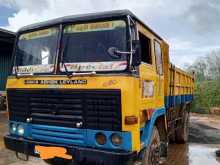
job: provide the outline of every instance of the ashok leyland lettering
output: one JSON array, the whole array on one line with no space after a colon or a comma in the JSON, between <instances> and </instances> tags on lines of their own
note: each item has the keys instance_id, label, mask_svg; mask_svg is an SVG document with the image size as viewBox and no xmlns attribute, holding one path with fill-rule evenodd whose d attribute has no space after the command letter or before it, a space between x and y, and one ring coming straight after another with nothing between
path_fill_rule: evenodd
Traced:
<instances>
[{"instance_id":1,"label":"ashok leyland lettering","mask_svg":"<svg viewBox=\"0 0 220 165\"><path fill-rule=\"evenodd\" d=\"M12 72L7 81L7 100L9 115L9 133L4 137L6 147L15 151L18 158L25 156L26 161L29 155L40 157L50 164L62 163L83 164L87 163L106 164L136 164L157 165L166 155L169 141L183 143L187 141L187 133L188 114L193 94L193 77L169 63L169 48L165 41L129 11L124 10L84 15L80 15L65 17L25 27L19 30L15 47Z\"/></svg>"}]
</instances>

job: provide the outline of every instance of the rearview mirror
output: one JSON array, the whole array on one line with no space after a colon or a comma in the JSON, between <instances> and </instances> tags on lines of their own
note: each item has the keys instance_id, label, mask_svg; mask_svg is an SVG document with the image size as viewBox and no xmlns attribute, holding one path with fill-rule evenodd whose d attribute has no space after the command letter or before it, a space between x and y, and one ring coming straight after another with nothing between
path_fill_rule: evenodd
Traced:
<instances>
[{"instance_id":1,"label":"rearview mirror","mask_svg":"<svg viewBox=\"0 0 220 165\"><path fill-rule=\"evenodd\" d=\"M119 52L118 48L114 47L110 47L108 50L108 54L114 59L120 59L121 58L121 54Z\"/></svg>"},{"instance_id":2,"label":"rearview mirror","mask_svg":"<svg viewBox=\"0 0 220 165\"><path fill-rule=\"evenodd\" d=\"M138 40L133 40L132 43L132 48L133 48L132 52L126 52L118 50L119 49L115 47L111 47L108 49L108 53L112 58L116 59L120 59L122 57L120 56L124 54L127 55L131 55L129 54L133 53L132 60L132 66L137 66L141 64L141 50L140 41Z\"/></svg>"},{"instance_id":3,"label":"rearview mirror","mask_svg":"<svg viewBox=\"0 0 220 165\"><path fill-rule=\"evenodd\" d=\"M132 52L134 52L133 55L132 64L133 66L137 66L141 64L141 48L140 41L138 40L133 40L132 42L132 46L134 51Z\"/></svg>"}]
</instances>

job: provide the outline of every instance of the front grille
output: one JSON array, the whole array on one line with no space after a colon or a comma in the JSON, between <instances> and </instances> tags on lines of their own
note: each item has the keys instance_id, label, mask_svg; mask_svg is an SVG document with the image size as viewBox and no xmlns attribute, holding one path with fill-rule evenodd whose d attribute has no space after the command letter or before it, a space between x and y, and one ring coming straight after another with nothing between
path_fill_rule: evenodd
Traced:
<instances>
[{"instance_id":1,"label":"front grille","mask_svg":"<svg viewBox=\"0 0 220 165\"><path fill-rule=\"evenodd\" d=\"M47 142L54 142L62 144L69 144L85 145L85 133L84 129L79 130L79 129L68 128L60 127L47 126L37 125L32 125L31 129L32 135L33 136L31 136L33 140L39 140Z\"/></svg>"},{"instance_id":2,"label":"front grille","mask_svg":"<svg viewBox=\"0 0 220 165\"><path fill-rule=\"evenodd\" d=\"M14 121L25 122L27 118L32 118L32 123L36 124L57 126L68 127L76 128L77 123L83 123L81 128L92 129L104 130L121 131L121 94L120 90L60 90L56 89L26 90L11 90L13 89L7 91L7 95L9 108L9 118Z\"/></svg>"}]
</instances>

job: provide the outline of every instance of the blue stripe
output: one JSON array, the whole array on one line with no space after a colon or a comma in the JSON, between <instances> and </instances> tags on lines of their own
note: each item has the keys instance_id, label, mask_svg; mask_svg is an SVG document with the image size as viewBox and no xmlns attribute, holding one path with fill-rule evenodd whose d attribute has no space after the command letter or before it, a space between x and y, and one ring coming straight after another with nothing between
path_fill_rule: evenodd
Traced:
<instances>
[{"instance_id":1,"label":"blue stripe","mask_svg":"<svg viewBox=\"0 0 220 165\"><path fill-rule=\"evenodd\" d=\"M155 125L155 121L156 121L158 117L166 115L165 114L165 108L163 108L155 110L153 114L152 115L151 119L148 121L147 122L144 127L145 128L140 129L143 130L143 133L141 137L141 143L143 143L145 148L146 147L150 144L150 142L152 134L153 128Z\"/></svg>"},{"instance_id":2,"label":"blue stripe","mask_svg":"<svg viewBox=\"0 0 220 165\"><path fill-rule=\"evenodd\" d=\"M185 95L169 96L165 96L165 106L166 108L175 107L181 104L183 104L187 102L192 102L193 100L193 95L191 94L187 94L189 95Z\"/></svg>"},{"instance_id":3,"label":"blue stripe","mask_svg":"<svg viewBox=\"0 0 220 165\"><path fill-rule=\"evenodd\" d=\"M132 140L131 133L129 132L106 131L95 130L85 129L70 128L53 126L41 125L23 123L11 121L10 122L9 124L14 123L18 125L18 124L22 124L25 128L25 132L24 137L27 138L32 138L33 140L50 142L53 143L70 145L85 146L96 148L109 149L117 149L121 150L130 151L132 150L132 143L131 145ZM122 137L123 141L121 145L117 146L113 145L111 141L111 135L115 133L119 134ZM106 135L107 143L103 145L101 145L97 144L95 138L96 134L100 132L101 132ZM17 133L15 133L14 136L17 136Z\"/></svg>"}]
</instances>

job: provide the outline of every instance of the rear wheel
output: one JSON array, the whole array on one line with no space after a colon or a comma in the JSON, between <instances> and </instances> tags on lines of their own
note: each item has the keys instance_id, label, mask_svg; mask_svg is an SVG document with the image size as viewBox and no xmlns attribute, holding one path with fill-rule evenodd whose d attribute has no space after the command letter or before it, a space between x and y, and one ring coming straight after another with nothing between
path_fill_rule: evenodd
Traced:
<instances>
[{"instance_id":1,"label":"rear wheel","mask_svg":"<svg viewBox=\"0 0 220 165\"><path fill-rule=\"evenodd\" d=\"M156 127L154 127L152 135L150 142L149 147L148 147L143 151L141 161L142 159L142 165L158 165L160 162L160 138L158 130Z\"/></svg>"},{"instance_id":2,"label":"rear wheel","mask_svg":"<svg viewBox=\"0 0 220 165\"><path fill-rule=\"evenodd\" d=\"M187 112L185 112L183 122L181 126L176 130L176 143L184 144L185 143L188 141L189 127L189 113Z\"/></svg>"}]
</instances>

